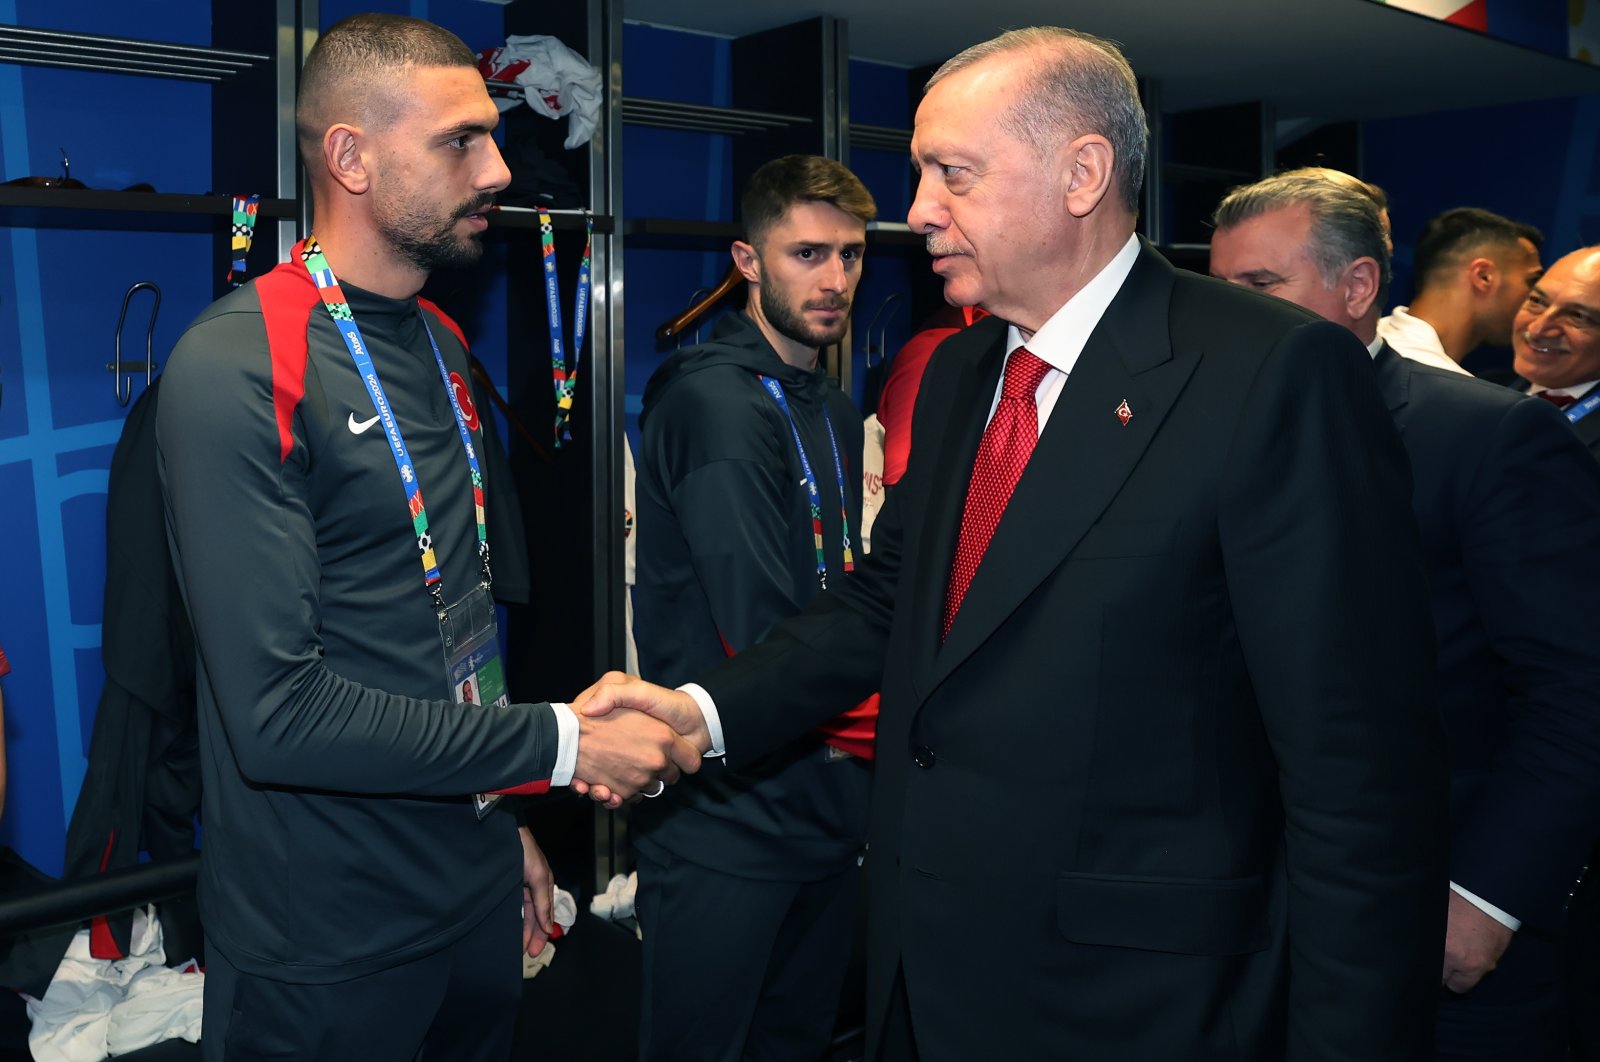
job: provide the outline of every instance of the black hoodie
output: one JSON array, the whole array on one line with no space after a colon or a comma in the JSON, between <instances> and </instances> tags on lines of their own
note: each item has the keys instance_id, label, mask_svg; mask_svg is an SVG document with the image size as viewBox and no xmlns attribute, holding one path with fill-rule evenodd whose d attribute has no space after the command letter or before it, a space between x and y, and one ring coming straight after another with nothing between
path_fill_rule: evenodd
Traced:
<instances>
[{"instance_id":1,"label":"black hoodie","mask_svg":"<svg viewBox=\"0 0 1600 1062\"><path fill-rule=\"evenodd\" d=\"M718 322L710 342L675 352L652 375L644 393L637 495L639 537L635 628L642 677L671 687L694 680L728 655L756 643L774 623L800 611L820 589L812 517L793 430L798 430L818 486L828 586L845 579L840 494L829 421L843 466L844 502L855 560L860 561L862 417L834 380L819 368L807 372L783 362L750 318L730 313ZM811 880L840 871L855 859L865 836L868 770L861 761L833 756L818 737L807 735L748 770L731 771L716 762L633 811L640 843L728 873L775 880ZM785 393L795 428L757 376L776 378Z\"/></svg>"}]
</instances>

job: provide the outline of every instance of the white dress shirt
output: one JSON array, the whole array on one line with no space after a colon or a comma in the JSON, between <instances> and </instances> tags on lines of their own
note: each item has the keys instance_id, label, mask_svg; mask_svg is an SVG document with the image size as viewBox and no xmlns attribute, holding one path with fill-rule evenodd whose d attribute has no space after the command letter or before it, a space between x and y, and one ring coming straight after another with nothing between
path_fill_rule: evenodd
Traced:
<instances>
[{"instance_id":1,"label":"white dress shirt","mask_svg":"<svg viewBox=\"0 0 1600 1062\"><path fill-rule=\"evenodd\" d=\"M1566 395L1576 399L1584 397L1600 380L1591 380L1579 384L1560 388L1546 388L1536 384L1530 384L1527 394L1536 395L1547 392L1556 395Z\"/></svg>"},{"instance_id":2,"label":"white dress shirt","mask_svg":"<svg viewBox=\"0 0 1600 1062\"><path fill-rule=\"evenodd\" d=\"M1466 375L1472 375L1446 353L1435 329L1425 321L1410 314L1407 306L1397 306L1391 314L1380 319L1377 326L1379 338L1386 342L1399 355L1421 363Z\"/></svg>"}]
</instances>

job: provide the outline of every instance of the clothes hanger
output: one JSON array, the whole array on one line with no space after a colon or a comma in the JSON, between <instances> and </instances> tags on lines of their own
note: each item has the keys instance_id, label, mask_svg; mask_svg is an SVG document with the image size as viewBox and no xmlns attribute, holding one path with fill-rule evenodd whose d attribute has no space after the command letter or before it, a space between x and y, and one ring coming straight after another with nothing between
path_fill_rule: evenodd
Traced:
<instances>
[{"instance_id":1,"label":"clothes hanger","mask_svg":"<svg viewBox=\"0 0 1600 1062\"><path fill-rule=\"evenodd\" d=\"M665 341L676 337L701 317L715 304L739 286L744 277L736 265L730 265L728 272L715 288L702 299L694 303L680 314L659 326L656 332L657 341Z\"/></svg>"},{"instance_id":2,"label":"clothes hanger","mask_svg":"<svg viewBox=\"0 0 1600 1062\"><path fill-rule=\"evenodd\" d=\"M551 456L549 451L527 428L498 390L483 364L475 356L469 354L470 369L472 374L489 397L491 402L506 418L507 422L530 447L542 462L546 464L551 463Z\"/></svg>"}]
</instances>

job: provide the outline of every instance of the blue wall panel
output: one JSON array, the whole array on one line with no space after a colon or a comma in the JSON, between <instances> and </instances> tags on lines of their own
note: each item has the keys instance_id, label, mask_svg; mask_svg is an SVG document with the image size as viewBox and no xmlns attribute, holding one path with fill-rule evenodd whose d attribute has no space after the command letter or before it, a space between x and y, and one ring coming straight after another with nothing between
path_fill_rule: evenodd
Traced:
<instances>
[{"instance_id":1,"label":"blue wall panel","mask_svg":"<svg viewBox=\"0 0 1600 1062\"><path fill-rule=\"evenodd\" d=\"M623 206L626 219L647 217L734 222L738 217L737 190L732 185L732 137L725 134L701 133L628 124L623 129ZM637 418L647 379L678 344L656 342L655 328L684 309L697 291L716 286L732 263L725 243L666 244L630 242L625 251L624 362L625 425L637 454L639 442ZM629 23L623 30L624 95L712 105L729 105L731 97L731 48L729 39ZM716 315L701 322L699 336L709 336ZM740 305L737 294L723 305ZM696 342L693 332L683 342Z\"/></svg>"},{"instance_id":2,"label":"blue wall panel","mask_svg":"<svg viewBox=\"0 0 1600 1062\"><path fill-rule=\"evenodd\" d=\"M126 411L112 397L108 363L123 291L138 279L158 282L164 295L153 344L161 361L185 325L211 298L213 241L225 236L52 227L0 229L0 367L5 387L0 413L0 497L6 498L0 550L10 563L0 635L15 672L5 680L9 789L0 839L52 874L60 871L65 825L86 765L85 751L103 676L99 663L107 468ZM209 89L204 85L127 75L0 65L0 178L60 174L62 147L72 159L72 175L95 189L117 189L145 181L164 192L210 192L212 146ZM200 44L210 43L209 0L68 4L0 0L0 23ZM130 315L127 356L142 360L148 303L140 302Z\"/></svg>"},{"instance_id":3,"label":"blue wall panel","mask_svg":"<svg viewBox=\"0 0 1600 1062\"><path fill-rule=\"evenodd\" d=\"M1426 221L1443 210L1461 206L1479 206L1537 226L1546 235L1545 262L1578 246L1590 188L1600 193L1600 180L1596 180L1594 138L1600 132L1593 106L1570 99L1555 100L1363 123L1363 176L1383 187L1389 195L1396 250L1393 301L1403 303L1411 294L1411 251ZM1557 151L1540 153L1540 162L1514 166L1495 164L1501 145L1513 142L1557 147Z\"/></svg>"}]
</instances>

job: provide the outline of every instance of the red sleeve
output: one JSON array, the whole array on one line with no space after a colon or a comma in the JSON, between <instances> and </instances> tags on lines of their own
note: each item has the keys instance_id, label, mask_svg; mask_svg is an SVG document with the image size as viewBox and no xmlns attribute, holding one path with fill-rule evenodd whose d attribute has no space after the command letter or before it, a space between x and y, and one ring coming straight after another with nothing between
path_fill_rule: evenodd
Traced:
<instances>
[{"instance_id":1,"label":"red sleeve","mask_svg":"<svg viewBox=\"0 0 1600 1062\"><path fill-rule=\"evenodd\" d=\"M936 346L960 329L954 328L931 328L918 333L912 337L892 360L879 400L877 415L885 431L883 480L886 485L894 485L904 474L911 447L911 419L922 376Z\"/></svg>"},{"instance_id":2,"label":"red sleeve","mask_svg":"<svg viewBox=\"0 0 1600 1062\"><path fill-rule=\"evenodd\" d=\"M3 647L0 647L0 677L9 673L11 669L5 654Z\"/></svg>"}]
</instances>

